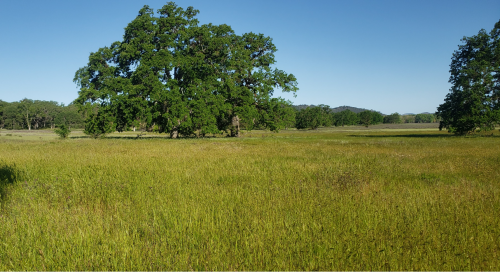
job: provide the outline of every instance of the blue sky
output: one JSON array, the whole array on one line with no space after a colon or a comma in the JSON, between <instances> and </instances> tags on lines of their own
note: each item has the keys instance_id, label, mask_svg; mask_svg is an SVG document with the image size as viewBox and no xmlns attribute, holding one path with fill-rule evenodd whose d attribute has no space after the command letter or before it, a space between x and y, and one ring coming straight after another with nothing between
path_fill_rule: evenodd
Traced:
<instances>
[{"instance_id":1,"label":"blue sky","mask_svg":"<svg viewBox=\"0 0 500 272\"><path fill-rule=\"evenodd\" d=\"M297 104L325 104L333 107L346 105L377 110L387 114L395 112L404 113L434 112L449 90L449 66L452 54L460 43L461 37L475 35L482 27L489 32L500 18L500 0L455 1L355 1L314 1L274 0L263 1L183 0L175 2L182 7L192 6L200 11L198 18L201 23L228 24L239 34L247 32L262 33L273 38L278 50L276 54L277 67L297 77L300 89L296 98L288 94L275 93ZM146 4L155 9L161 8L167 1L152 0L60 1L17 1L0 0L0 100L11 102L26 98L42 100L52 100L68 104L78 96L78 90L72 81L76 70L87 64L89 53L122 39L124 27L135 18L139 9Z\"/></svg>"}]
</instances>

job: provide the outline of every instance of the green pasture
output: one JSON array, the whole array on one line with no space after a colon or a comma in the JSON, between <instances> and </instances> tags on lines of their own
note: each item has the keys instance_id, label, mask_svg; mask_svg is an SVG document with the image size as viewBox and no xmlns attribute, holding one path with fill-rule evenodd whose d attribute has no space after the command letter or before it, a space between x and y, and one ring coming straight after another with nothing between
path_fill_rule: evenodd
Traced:
<instances>
[{"instance_id":1,"label":"green pasture","mask_svg":"<svg viewBox=\"0 0 500 272\"><path fill-rule=\"evenodd\" d=\"M228 137L169 139L162 135L150 134L137 138L138 132L115 133L104 139L90 139L80 132L73 132L68 140L59 140L52 131L0 131L0 270L500 270L500 132L470 137L456 137L433 128L389 129L382 128L320 129L316 131L246 132L241 139Z\"/></svg>"}]
</instances>

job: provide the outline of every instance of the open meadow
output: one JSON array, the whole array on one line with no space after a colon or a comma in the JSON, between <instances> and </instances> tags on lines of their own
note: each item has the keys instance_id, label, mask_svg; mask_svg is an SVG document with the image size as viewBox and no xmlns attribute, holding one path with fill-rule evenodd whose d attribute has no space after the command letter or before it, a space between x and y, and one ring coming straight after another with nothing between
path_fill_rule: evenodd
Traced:
<instances>
[{"instance_id":1,"label":"open meadow","mask_svg":"<svg viewBox=\"0 0 500 272\"><path fill-rule=\"evenodd\" d=\"M392 127L386 124L367 129L363 127L320 129L315 131L247 132L240 138L205 138L169 139L152 134L136 139L136 133L112 134L106 139L93 140L76 131L68 140L60 140L50 131L0 131L0 270L500 270L500 132L478 137L457 137L432 127Z\"/></svg>"}]
</instances>

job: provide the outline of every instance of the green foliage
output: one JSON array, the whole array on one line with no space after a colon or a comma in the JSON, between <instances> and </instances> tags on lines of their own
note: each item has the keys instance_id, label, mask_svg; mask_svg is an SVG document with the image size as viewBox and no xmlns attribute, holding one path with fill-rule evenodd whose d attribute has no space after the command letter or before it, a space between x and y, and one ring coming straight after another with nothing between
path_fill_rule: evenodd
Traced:
<instances>
[{"instance_id":1,"label":"green foliage","mask_svg":"<svg viewBox=\"0 0 500 272\"><path fill-rule=\"evenodd\" d=\"M60 138L65 139L68 137L71 132L67 126L63 124L58 128L53 131L60 137Z\"/></svg>"},{"instance_id":2,"label":"green foliage","mask_svg":"<svg viewBox=\"0 0 500 272\"><path fill-rule=\"evenodd\" d=\"M403 124L404 123L416 123L416 115L410 114L412 115L403 115L401 116Z\"/></svg>"},{"instance_id":3,"label":"green foliage","mask_svg":"<svg viewBox=\"0 0 500 272\"><path fill-rule=\"evenodd\" d=\"M378 124L383 123L383 116L380 112L372 111L371 110L372 119L371 124Z\"/></svg>"},{"instance_id":4,"label":"green foliage","mask_svg":"<svg viewBox=\"0 0 500 272\"><path fill-rule=\"evenodd\" d=\"M417 114L415 117L415 123L432 123L436 122L436 116L433 114Z\"/></svg>"},{"instance_id":5,"label":"green foliage","mask_svg":"<svg viewBox=\"0 0 500 272\"><path fill-rule=\"evenodd\" d=\"M359 123L359 119L358 115L350 110L345 110L336 113L332 113L333 124L336 126L352 125L356 125Z\"/></svg>"},{"instance_id":6,"label":"green foliage","mask_svg":"<svg viewBox=\"0 0 500 272\"><path fill-rule=\"evenodd\" d=\"M315 129L319 127L320 109L315 107L313 108L309 107L296 112L296 122L295 126L297 129L301 129L310 128Z\"/></svg>"},{"instance_id":7,"label":"green foliage","mask_svg":"<svg viewBox=\"0 0 500 272\"><path fill-rule=\"evenodd\" d=\"M319 107L321 110L321 120L320 125L324 127L331 127L333 124L333 119L331 109L328 105L321 104L316 107Z\"/></svg>"},{"instance_id":8,"label":"green foliage","mask_svg":"<svg viewBox=\"0 0 500 272\"><path fill-rule=\"evenodd\" d=\"M261 34L247 33L237 36L229 25L199 25L196 16L199 11L189 7L185 10L179 7L171 1L156 12L146 5L139 11L139 15L126 27L123 39L90 54L88 64L76 72L74 80L80 87L79 96L76 102L87 115L85 132L93 135L114 130L122 131L129 127L140 127L147 130L157 124L159 132L168 133L174 138L180 135L189 136L198 133L202 135L229 130L231 135L238 136L241 122L250 128L258 122L272 130L278 130L284 125L272 110L281 111L280 103L271 99L275 89L294 93L298 90L296 79L293 75L278 69L270 69L275 63L274 54L277 50L270 37Z\"/></svg>"},{"instance_id":9,"label":"green foliage","mask_svg":"<svg viewBox=\"0 0 500 272\"><path fill-rule=\"evenodd\" d=\"M453 54L450 69L451 75L449 81L452 85L450 92L446 95L445 102L439 106L436 115L441 118L440 125L440 129L444 128L451 132L461 135L472 133L479 129L484 131L493 130L500 122L500 20L495 25L492 31L488 34L484 29L480 30L478 34L471 37L464 37L462 40L463 44Z\"/></svg>"},{"instance_id":10,"label":"green foliage","mask_svg":"<svg viewBox=\"0 0 500 272\"><path fill-rule=\"evenodd\" d=\"M90 104L84 105L85 109L84 111L86 115L84 133L90 136L95 139L104 137L107 134L115 131L116 127L115 118L111 115L108 114L104 111L99 111L99 106Z\"/></svg>"},{"instance_id":11,"label":"green foliage","mask_svg":"<svg viewBox=\"0 0 500 272\"><path fill-rule=\"evenodd\" d=\"M55 116L54 119L54 123L58 125L67 125L70 130L72 126L73 127L83 127L84 121L82 115L78 112L78 108L75 104L71 104L65 107L61 107L58 112Z\"/></svg>"},{"instance_id":12,"label":"green foliage","mask_svg":"<svg viewBox=\"0 0 500 272\"><path fill-rule=\"evenodd\" d=\"M296 118L295 116L296 122L295 127L298 129L306 129L304 128L316 129L321 126L325 126L327 127L332 125L332 119L330 110L329 106L323 105L319 105L314 107L309 107L296 112Z\"/></svg>"},{"instance_id":13,"label":"green foliage","mask_svg":"<svg viewBox=\"0 0 500 272\"><path fill-rule=\"evenodd\" d=\"M360 124L366 127L368 127L371 123L372 125L372 112L370 111L363 111L358 114L358 116Z\"/></svg>"},{"instance_id":14,"label":"green foliage","mask_svg":"<svg viewBox=\"0 0 500 272\"><path fill-rule=\"evenodd\" d=\"M383 117L381 113L369 110L364 110L364 111L357 113L357 118L352 117L349 119L353 120L350 122L353 124L358 124L367 127L370 125L373 125L378 124L383 122ZM356 122L358 123L353 123Z\"/></svg>"},{"instance_id":15,"label":"green foliage","mask_svg":"<svg viewBox=\"0 0 500 272\"><path fill-rule=\"evenodd\" d=\"M385 116L383 120L383 123L397 124L402 123L401 116L399 113L393 113L393 114Z\"/></svg>"},{"instance_id":16,"label":"green foliage","mask_svg":"<svg viewBox=\"0 0 500 272\"><path fill-rule=\"evenodd\" d=\"M282 129L292 127L295 125L296 119L296 115L295 110L291 107L292 103L283 99L279 98L273 98L263 105L261 109L263 111L259 114L260 118L259 124L263 126L262 127L270 130L276 132L280 131ZM248 125L245 127L249 130L254 127L252 125Z\"/></svg>"},{"instance_id":17,"label":"green foliage","mask_svg":"<svg viewBox=\"0 0 500 272\"><path fill-rule=\"evenodd\" d=\"M10 103L0 100L0 128L4 128L5 124L5 119L7 119L4 116L5 107Z\"/></svg>"},{"instance_id":18,"label":"green foliage","mask_svg":"<svg viewBox=\"0 0 500 272\"><path fill-rule=\"evenodd\" d=\"M23 99L22 101L9 103L8 102L0 101L0 128L11 129L35 129L54 128L63 124L67 125L70 128L79 128L83 127L83 119L76 106L71 104L67 106L65 106L54 101L43 101L39 100Z\"/></svg>"}]
</instances>

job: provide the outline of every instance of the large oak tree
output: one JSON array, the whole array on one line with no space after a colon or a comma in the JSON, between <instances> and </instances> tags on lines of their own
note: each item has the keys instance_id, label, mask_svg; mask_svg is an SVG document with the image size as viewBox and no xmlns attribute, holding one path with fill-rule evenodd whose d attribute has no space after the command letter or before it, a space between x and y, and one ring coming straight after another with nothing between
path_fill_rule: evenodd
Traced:
<instances>
[{"instance_id":1,"label":"large oak tree","mask_svg":"<svg viewBox=\"0 0 500 272\"><path fill-rule=\"evenodd\" d=\"M156 12L146 5L140 10L138 16L126 27L123 40L90 54L88 64L76 72L74 81L80 86L79 97L75 101L85 113L86 119L85 133L97 136L116 130L120 131L133 127L145 129L157 126L160 132L168 133L174 138L181 134L186 136L195 134L202 135L227 131L233 136L239 136L239 123L244 121L248 129L261 120L265 120L265 125L273 130L277 130L285 123L269 111L283 109L274 105L278 100L271 99L275 89L294 93L298 90L296 79L293 75L272 67L275 63L274 54L277 50L270 37L261 34L247 33L239 36L227 25L200 25L195 17L199 11L191 7L185 10L179 7L171 1Z\"/></svg>"}]
</instances>

